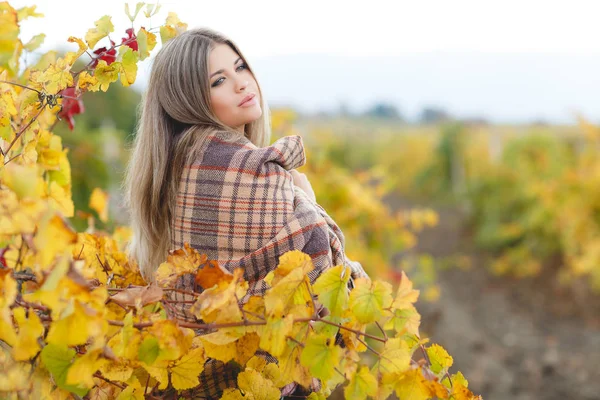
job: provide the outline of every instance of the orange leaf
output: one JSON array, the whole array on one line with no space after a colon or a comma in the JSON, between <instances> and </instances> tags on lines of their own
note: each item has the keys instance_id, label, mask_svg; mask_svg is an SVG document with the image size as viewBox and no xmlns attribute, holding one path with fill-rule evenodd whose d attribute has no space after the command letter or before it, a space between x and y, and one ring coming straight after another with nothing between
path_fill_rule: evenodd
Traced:
<instances>
[{"instance_id":1,"label":"orange leaf","mask_svg":"<svg viewBox=\"0 0 600 400\"><path fill-rule=\"evenodd\" d=\"M195 282L203 288L208 289L221 282L226 283L230 283L233 278L232 274L219 265L217 261L211 260L204 264L196 273Z\"/></svg>"}]
</instances>

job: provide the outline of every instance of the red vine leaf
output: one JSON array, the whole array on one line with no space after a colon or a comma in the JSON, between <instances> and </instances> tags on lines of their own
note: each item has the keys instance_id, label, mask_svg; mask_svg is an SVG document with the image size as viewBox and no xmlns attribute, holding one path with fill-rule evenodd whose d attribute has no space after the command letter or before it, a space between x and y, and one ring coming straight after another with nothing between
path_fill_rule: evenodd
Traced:
<instances>
[{"instance_id":1,"label":"red vine leaf","mask_svg":"<svg viewBox=\"0 0 600 400\"><path fill-rule=\"evenodd\" d=\"M133 30L133 28L129 28L125 30L128 36L129 37L126 37L122 38L122 44L124 44L131 48L132 50L137 51L138 51L138 45L137 38Z\"/></svg>"},{"instance_id":2,"label":"red vine leaf","mask_svg":"<svg viewBox=\"0 0 600 400\"><path fill-rule=\"evenodd\" d=\"M65 96L70 96L68 97L63 97L62 108L58 115L62 119L66 119L70 130L73 130L74 126L74 121L73 117L74 115L83 113L85 111L83 101L78 96L75 91L75 87L67 87L59 92L59 94Z\"/></svg>"}]
</instances>

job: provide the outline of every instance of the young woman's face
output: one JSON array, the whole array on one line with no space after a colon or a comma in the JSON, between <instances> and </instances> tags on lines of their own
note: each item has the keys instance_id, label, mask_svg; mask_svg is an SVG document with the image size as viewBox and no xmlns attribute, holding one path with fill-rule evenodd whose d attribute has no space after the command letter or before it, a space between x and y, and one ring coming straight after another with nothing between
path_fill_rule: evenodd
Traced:
<instances>
[{"instance_id":1,"label":"young woman's face","mask_svg":"<svg viewBox=\"0 0 600 400\"><path fill-rule=\"evenodd\" d=\"M213 111L219 120L225 124L243 134L245 125L259 118L263 114L260 105L260 96L257 83L253 75L248 69L242 59L227 44L218 44L211 52L209 56L209 74L210 94ZM255 94L254 98L244 104L240 104L248 94Z\"/></svg>"}]
</instances>

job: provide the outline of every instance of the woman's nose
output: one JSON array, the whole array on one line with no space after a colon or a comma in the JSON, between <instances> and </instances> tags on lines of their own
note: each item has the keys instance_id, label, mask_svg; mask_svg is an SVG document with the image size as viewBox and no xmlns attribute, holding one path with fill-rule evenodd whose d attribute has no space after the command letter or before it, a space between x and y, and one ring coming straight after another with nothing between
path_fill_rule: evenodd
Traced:
<instances>
[{"instance_id":1,"label":"woman's nose","mask_svg":"<svg viewBox=\"0 0 600 400\"><path fill-rule=\"evenodd\" d=\"M245 89L248 85L249 84L248 80L242 80L238 85L238 90Z\"/></svg>"}]
</instances>

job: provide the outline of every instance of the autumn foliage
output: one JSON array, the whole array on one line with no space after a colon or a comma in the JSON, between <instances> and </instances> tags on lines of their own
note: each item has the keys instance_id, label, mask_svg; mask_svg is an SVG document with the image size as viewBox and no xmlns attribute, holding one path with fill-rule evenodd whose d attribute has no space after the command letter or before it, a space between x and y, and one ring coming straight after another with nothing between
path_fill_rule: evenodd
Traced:
<instances>
[{"instance_id":1,"label":"autumn foliage","mask_svg":"<svg viewBox=\"0 0 600 400\"><path fill-rule=\"evenodd\" d=\"M20 40L20 22L31 17L41 17L32 6L16 10L5 2L0 3L0 205L0 367L0 390L5 398L109 398L128 399L159 398L178 392L185 399L187 390L200 386L199 376L210 358L238 367L237 387L222 391L223 398L279 399L292 382L307 388L317 379L320 387L310 398L324 398L342 383L346 398L386 398L394 392L400 399L475 399L461 373L449 374L453 359L442 347L419 337L420 317L414 305L420 293L403 272L396 289L385 281L358 279L352 291L348 290L349 271L341 264L328 270L311 283L307 275L314 267L309 256L298 251L285 253L265 280L269 288L263 296L250 296L241 270L227 271L187 245L171 253L157 271L157 284L146 285L135 262L123 252L132 232L123 226L110 233L98 231L75 232L67 219L74 215L68 152L51 129L62 119L73 129L77 115L86 111L80 98L84 91L106 91L114 81L128 87L136 80L138 62L150 56L159 36L163 44L188 28L171 12L161 27L133 29L140 10L148 18L160 11L157 5L138 3L133 11L125 7L133 25L115 34L121 41L109 38L116 31L109 16L102 16L82 39L73 36L67 40L78 48L59 58L55 51L44 54L32 65L21 65L22 53L34 51L43 42L43 33L24 43ZM178 306L172 296L177 278L190 273L203 291L184 293L193 299L187 303L197 321L177 321L173 309ZM102 221L107 220L107 195L97 188L89 202ZM255 354L260 348L279 360L271 363ZM73 71L75 60L90 57L84 69ZM344 347L334 340L340 332Z\"/></svg>"}]
</instances>

